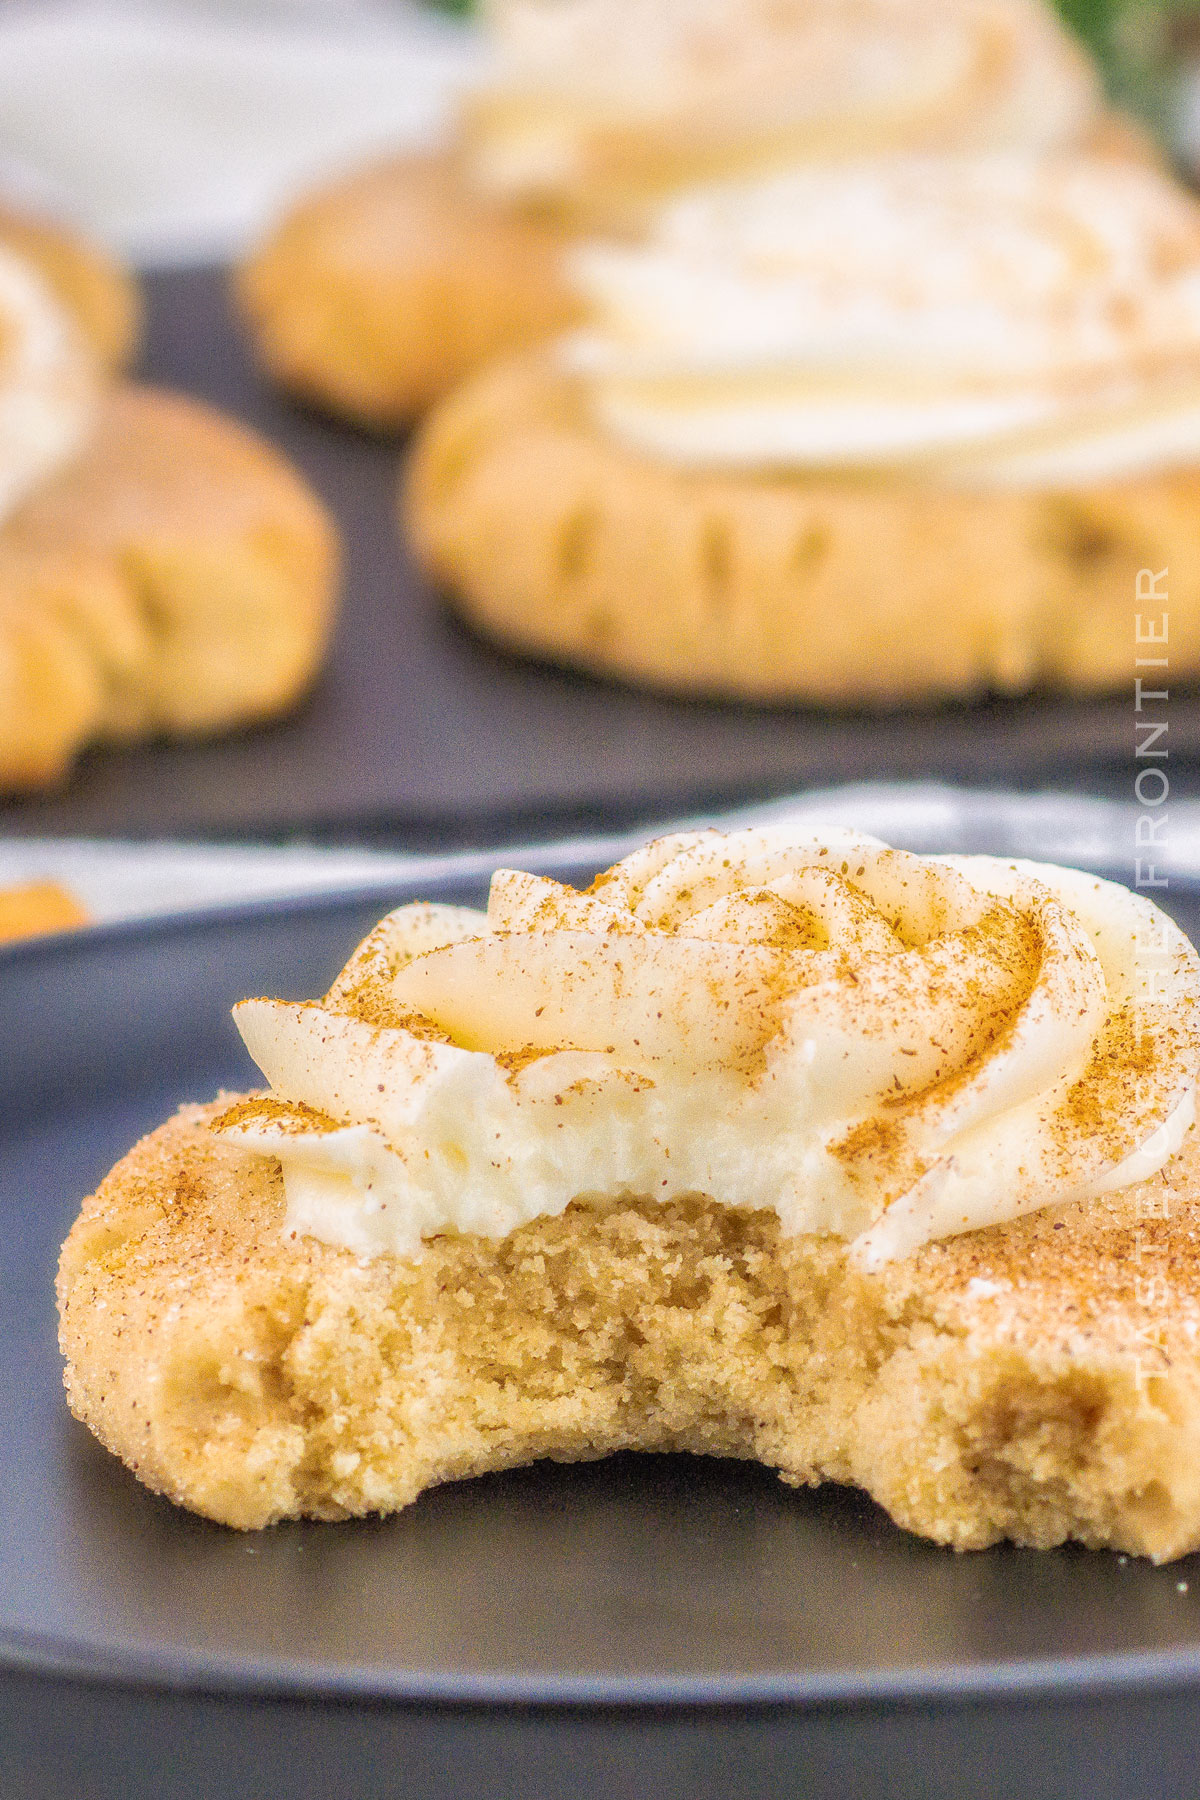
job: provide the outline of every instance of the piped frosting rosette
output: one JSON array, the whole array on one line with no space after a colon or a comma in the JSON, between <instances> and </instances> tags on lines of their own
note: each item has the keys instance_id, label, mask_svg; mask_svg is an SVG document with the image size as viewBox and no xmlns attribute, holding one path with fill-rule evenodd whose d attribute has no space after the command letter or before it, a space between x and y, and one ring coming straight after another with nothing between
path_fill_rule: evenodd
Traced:
<instances>
[{"instance_id":1,"label":"piped frosting rosette","mask_svg":"<svg viewBox=\"0 0 1200 1800\"><path fill-rule=\"evenodd\" d=\"M1102 105L1099 84L1085 57L1041 0L708 0L494 0L485 14L495 49L494 69L465 108L464 131L470 166L483 185L514 197L539 196L602 212L685 183L857 152L1051 147L1083 141L1094 126Z\"/></svg>"},{"instance_id":2,"label":"piped frosting rosette","mask_svg":"<svg viewBox=\"0 0 1200 1800\"><path fill-rule=\"evenodd\" d=\"M95 361L80 332L39 275L16 254L0 246L0 521L35 487L81 450L93 426L101 385Z\"/></svg>"},{"instance_id":3,"label":"piped frosting rosette","mask_svg":"<svg viewBox=\"0 0 1200 1800\"><path fill-rule=\"evenodd\" d=\"M575 252L574 272L589 306L590 323L561 347L564 363L581 377L601 428L637 450L683 465L732 469L883 470L978 487L1067 487L1200 463L1200 206L1153 169L1084 155L878 158L696 192L669 207L646 245L590 245Z\"/></svg>"},{"instance_id":4,"label":"piped frosting rosette","mask_svg":"<svg viewBox=\"0 0 1200 1800\"><path fill-rule=\"evenodd\" d=\"M215 1128L283 1164L288 1229L362 1252L416 1255L423 1237L452 1230L501 1237L536 1215L561 1213L575 1198L703 1195L732 1207L775 1209L786 1232L836 1234L869 1269L931 1240L1130 1185L1152 1175L1178 1148L1192 1120L1200 1053L1200 958L1162 911L1119 886L1060 868L982 858L920 858L858 835L753 831L666 836L619 863L584 893L538 876L500 870L485 914L452 907L405 906L381 922L320 1004L246 1000L234 1016L272 1094L235 1104Z\"/></svg>"}]
</instances>

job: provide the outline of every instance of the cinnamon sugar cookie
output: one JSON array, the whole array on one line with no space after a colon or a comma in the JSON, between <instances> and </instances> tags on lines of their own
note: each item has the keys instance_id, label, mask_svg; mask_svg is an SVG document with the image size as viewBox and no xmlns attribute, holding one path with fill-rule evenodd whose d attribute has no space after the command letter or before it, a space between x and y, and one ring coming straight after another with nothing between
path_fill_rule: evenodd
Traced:
<instances>
[{"instance_id":1,"label":"cinnamon sugar cookie","mask_svg":"<svg viewBox=\"0 0 1200 1800\"><path fill-rule=\"evenodd\" d=\"M313 679L330 629L337 562L334 532L322 508L286 461L256 435L198 402L158 390L125 386L104 398L85 446L71 463L34 490L0 527L0 790L36 787L60 778L84 744L159 734L203 734L274 715L293 703Z\"/></svg>"},{"instance_id":2,"label":"cinnamon sugar cookie","mask_svg":"<svg viewBox=\"0 0 1200 1800\"><path fill-rule=\"evenodd\" d=\"M86 254L50 233L15 235L31 254L18 254L0 225L0 792L37 787L59 779L86 744L159 734L208 732L274 715L304 692L321 658L331 619L337 559L332 528L319 504L284 459L258 438L206 406L161 391L112 385L108 366L127 350L134 314L120 311L120 290L96 280Z\"/></svg>"},{"instance_id":3,"label":"cinnamon sugar cookie","mask_svg":"<svg viewBox=\"0 0 1200 1800\"><path fill-rule=\"evenodd\" d=\"M1200 963L1181 935L1143 899L1068 871L975 858L919 860L846 832L822 841L746 832L662 839L582 893L510 871L497 876L487 917L451 907L404 907L376 930L322 1003L246 1002L237 1018L273 1092L187 1108L133 1150L85 1204L61 1255L59 1295L70 1407L144 1482L178 1502L241 1529L296 1515L331 1519L404 1507L428 1485L547 1456L566 1461L628 1448L756 1457L798 1486L830 1479L866 1487L903 1526L964 1550L1006 1538L1042 1547L1071 1538L1168 1560L1200 1545L1200 1147L1188 1130L1199 1056ZM1162 981L1151 998L1128 946L1137 932L1159 943Z\"/></svg>"},{"instance_id":4,"label":"cinnamon sugar cookie","mask_svg":"<svg viewBox=\"0 0 1200 1800\"><path fill-rule=\"evenodd\" d=\"M1030 149L1083 143L1116 156L1153 154L1135 127L1105 111L1099 84L1083 53L1042 0L965 0L949 9L935 0L807 0L793 7L755 0L610 0L561 0L552 8L525 0L499 0L485 12L495 58L491 74L463 103L452 146L440 155L403 157L334 183L301 202L271 233L238 276L238 294L265 368L300 396L374 428L401 425L487 360L546 340L579 310L563 254L583 234L640 235L663 203L693 183L785 167L823 164L866 151Z\"/></svg>"},{"instance_id":5,"label":"cinnamon sugar cookie","mask_svg":"<svg viewBox=\"0 0 1200 1800\"><path fill-rule=\"evenodd\" d=\"M1117 688L1131 679L1135 612L1154 620L1178 681L1200 670L1200 205L1151 167L1065 153L1054 157L895 157L697 192L667 211L644 245L597 244L575 253L576 279L590 298L587 324L539 359L491 371L464 387L426 421L409 472L405 520L428 569L483 628L520 648L683 691L772 699L888 703L1050 687L1080 692Z\"/></svg>"},{"instance_id":6,"label":"cinnamon sugar cookie","mask_svg":"<svg viewBox=\"0 0 1200 1800\"><path fill-rule=\"evenodd\" d=\"M288 216L238 276L237 291L266 367L277 380L299 395L373 427L397 427L419 413L464 375L504 352L543 341L577 317L578 303L568 289L562 257L565 230L473 193L447 156L410 156L358 173L310 197Z\"/></svg>"},{"instance_id":7,"label":"cinnamon sugar cookie","mask_svg":"<svg viewBox=\"0 0 1200 1800\"><path fill-rule=\"evenodd\" d=\"M868 1281L855 1277L835 1239L782 1239L774 1214L730 1211L709 1200L574 1205L560 1217L536 1219L499 1244L471 1235L435 1240L420 1263L361 1258L312 1239L286 1240L279 1168L219 1141L205 1128L221 1108L192 1108L137 1147L87 1204L63 1254L60 1287L70 1406L142 1481L179 1503L243 1530L295 1515L332 1519L400 1508L430 1485L548 1457L565 1462L632 1448L757 1458L797 1487L827 1479L864 1486L905 1528L965 1550L1006 1538L1044 1548L1071 1538L1168 1561L1200 1546L1200 1287L1189 1243L1200 1228L1200 1161L1193 1140L1166 1182L938 1245Z\"/></svg>"},{"instance_id":8,"label":"cinnamon sugar cookie","mask_svg":"<svg viewBox=\"0 0 1200 1800\"><path fill-rule=\"evenodd\" d=\"M402 509L405 532L426 570L474 625L514 649L668 690L757 700L889 705L1048 686L1074 692L1114 690L1129 683L1138 572L1170 570L1155 592L1185 598L1170 611L1170 654L1179 678L1200 669L1200 456L1197 468L1070 492L975 493L872 475L721 473L676 467L616 443L590 420L580 385L540 359L490 370L446 401L426 422L408 465ZM1164 605L1146 603L1158 631Z\"/></svg>"},{"instance_id":9,"label":"cinnamon sugar cookie","mask_svg":"<svg viewBox=\"0 0 1200 1800\"><path fill-rule=\"evenodd\" d=\"M0 246L11 250L34 266L63 306L72 315L101 366L114 373L128 366L136 350L141 327L141 302L135 280L100 246L56 223L49 223L0 204Z\"/></svg>"}]
</instances>

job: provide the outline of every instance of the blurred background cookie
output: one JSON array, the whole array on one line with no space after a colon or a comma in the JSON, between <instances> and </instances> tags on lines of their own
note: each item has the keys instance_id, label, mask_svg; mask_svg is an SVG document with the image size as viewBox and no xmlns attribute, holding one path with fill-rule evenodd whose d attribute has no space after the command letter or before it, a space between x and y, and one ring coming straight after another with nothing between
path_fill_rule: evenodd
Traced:
<instances>
[{"instance_id":1,"label":"blurred background cookie","mask_svg":"<svg viewBox=\"0 0 1200 1800\"><path fill-rule=\"evenodd\" d=\"M138 348L142 311L138 285L118 261L97 242L57 222L48 222L0 200L0 246L11 250L35 267L65 308L70 312L102 366L112 372L127 368Z\"/></svg>"},{"instance_id":2,"label":"blurred background cookie","mask_svg":"<svg viewBox=\"0 0 1200 1800\"><path fill-rule=\"evenodd\" d=\"M573 236L554 221L528 214L471 188L449 155L433 152L396 158L352 175L299 204L238 274L237 295L265 367L277 381L300 396L371 427L395 428L426 408L462 376L496 356L544 340L576 318L580 307L565 278L562 252Z\"/></svg>"},{"instance_id":3,"label":"blurred background cookie","mask_svg":"<svg viewBox=\"0 0 1200 1800\"><path fill-rule=\"evenodd\" d=\"M210 732L272 715L296 700L315 674L331 621L337 558L333 529L320 505L282 457L254 435L199 403L158 391L107 383L103 356L34 264L0 243L0 790L17 790L56 781L86 743L162 733ZM108 311L107 361L125 353ZM67 266L79 268L84 254L68 243Z\"/></svg>"},{"instance_id":4,"label":"blurred background cookie","mask_svg":"<svg viewBox=\"0 0 1200 1800\"><path fill-rule=\"evenodd\" d=\"M891 703L1047 686L1079 692L1118 687L1128 679L1137 599L1157 621L1171 602L1170 666L1176 681L1200 669L1200 206L1165 177L1142 165L1070 153L1051 156L893 157L696 193L669 212L645 247L596 246L575 259L592 322L541 359L487 373L441 404L417 439L404 517L426 565L471 619L505 642L554 658L682 691L766 699Z\"/></svg>"},{"instance_id":5,"label":"blurred background cookie","mask_svg":"<svg viewBox=\"0 0 1200 1800\"><path fill-rule=\"evenodd\" d=\"M1082 50L1042 0L968 0L950 9L927 0L823 0L782 7L765 0L565 0L551 8L534 0L496 0L484 10L494 50L489 74L474 85L462 106L452 149L424 156L406 156L329 185L286 215L240 272L237 291L265 368L305 398L369 426L397 426L488 359L544 338L573 312L560 251L582 230L640 234L660 204L691 183L875 151L1040 148L1093 142L1116 154L1147 154L1146 139L1107 112L1099 80Z\"/></svg>"},{"instance_id":6,"label":"blurred background cookie","mask_svg":"<svg viewBox=\"0 0 1200 1800\"><path fill-rule=\"evenodd\" d=\"M0 784L15 789L56 780L84 744L161 734L204 734L273 716L295 702L316 674L332 620L337 554L333 529L319 503L283 457L255 435L200 403L159 390L120 386L101 401L84 452L34 492L0 529Z\"/></svg>"},{"instance_id":7,"label":"blurred background cookie","mask_svg":"<svg viewBox=\"0 0 1200 1800\"><path fill-rule=\"evenodd\" d=\"M599 808L681 808L847 776L952 773L967 779L1123 782L1129 719L1118 691L1064 703L1048 688L1017 707L994 696L1042 682L1084 629L1095 639L1133 536L1097 529L1089 506L1037 504L1051 548L1000 532L985 544L966 522L1020 514L1020 506L947 504L936 524L947 603L930 604L912 535L923 511L906 477L871 511L829 480L827 576L837 622L812 643L802 679L847 703L789 705L796 671L713 625L709 681L736 661L742 686L702 691L776 693L785 706L694 705L496 653L497 616L485 636L461 629L394 530L391 448L317 417L263 377L230 313L230 267L256 230L295 207L267 293L297 385L319 400L331 319L348 316L336 266L346 242L371 264L376 312L337 342L340 406L418 411L466 351L490 362L493 322L529 321L519 273L539 246L537 341L583 325L592 302L567 279L580 243L647 243L651 216L744 136L762 151L763 125L804 55L824 75L803 85L796 124L827 148L789 156L788 168L836 165L829 136L927 131L938 155L975 155L1021 120L1023 149L1081 137L1116 157L1154 158L1128 107L1152 114L1164 142L1182 147L1180 100L1194 56L1177 0L1070 0L932 8L925 0L802 0L759 12L701 0L669 5L454 6L458 20L411 0L189 0L153 16L135 0L38 0L0 19L0 188L86 224L144 271L148 321L139 375L221 407L283 448L335 511L348 546L347 605L320 693L284 724L231 741L158 743L91 754L68 787L0 806L12 831L396 830L421 843L500 831L498 821L600 817ZM901 673L854 648L889 612L892 591L912 612L904 647L928 693L981 692L983 703L870 721L846 711L867 676L894 688ZM1074 596L1045 630L1025 594L1006 600L994 627L987 595L1003 568ZM592 377L555 371L552 385L608 457L618 438L597 428ZM1171 746L1176 762L1200 745L1200 698L1172 689ZM909 587L859 591L880 564L872 545L894 537ZM628 488L642 505L658 479L682 473L626 441L621 456L652 470ZM675 627L653 614L633 627L638 670ZM553 657L603 670L592 625ZM536 519L528 542L507 548L490 577L542 554ZM292 310L318 243L331 280ZM605 40L605 18L637 20L641 50ZM387 234L402 233L415 260L396 281ZM574 580L552 602L560 628L587 584ZM688 626L680 679L697 681L698 635ZM703 530L704 566L721 571L721 530ZM701 147L697 94L724 136ZM566 533L569 566L587 537L586 519ZM715 476L741 494L747 471L708 469ZM484 228L496 235L483 263L468 254ZM1102 56L1105 94L1079 46ZM1091 651L1064 678L1091 680Z\"/></svg>"}]
</instances>

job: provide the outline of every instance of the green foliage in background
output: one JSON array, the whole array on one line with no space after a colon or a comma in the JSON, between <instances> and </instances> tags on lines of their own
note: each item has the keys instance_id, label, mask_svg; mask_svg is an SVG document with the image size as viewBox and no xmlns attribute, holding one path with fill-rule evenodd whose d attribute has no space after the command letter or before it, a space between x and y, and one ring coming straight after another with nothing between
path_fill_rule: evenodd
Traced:
<instances>
[{"instance_id":1,"label":"green foliage in background","mask_svg":"<svg viewBox=\"0 0 1200 1800\"><path fill-rule=\"evenodd\" d=\"M1195 58L1200 52L1200 0L1058 0L1059 9L1098 59L1114 96L1162 127L1169 127L1178 65L1185 54Z\"/></svg>"}]
</instances>

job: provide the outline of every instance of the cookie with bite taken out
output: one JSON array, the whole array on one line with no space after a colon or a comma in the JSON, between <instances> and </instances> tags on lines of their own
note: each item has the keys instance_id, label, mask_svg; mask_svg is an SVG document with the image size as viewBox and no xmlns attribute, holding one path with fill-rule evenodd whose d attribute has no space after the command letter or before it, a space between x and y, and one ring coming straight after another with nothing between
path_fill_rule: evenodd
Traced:
<instances>
[{"instance_id":1,"label":"cookie with bite taken out","mask_svg":"<svg viewBox=\"0 0 1200 1800\"><path fill-rule=\"evenodd\" d=\"M1200 1545L1200 1272L1190 1243L1200 1221L1200 1154L1191 1121L1200 1062L1200 959L1171 922L1140 896L1070 871L979 858L919 859L848 832L803 839L785 833L687 834L647 845L583 892L502 870L486 915L454 907L404 907L380 924L319 1003L244 1002L236 1017L270 1089L185 1109L132 1150L84 1206L62 1252L58 1297L71 1410L152 1489L242 1530L298 1515L332 1520L404 1507L430 1484L547 1457L568 1461L630 1448L755 1457L798 1486L829 1479L864 1486L904 1527L956 1547L1077 1540L1168 1560ZM1153 981L1133 943L1156 945Z\"/></svg>"}]
</instances>

